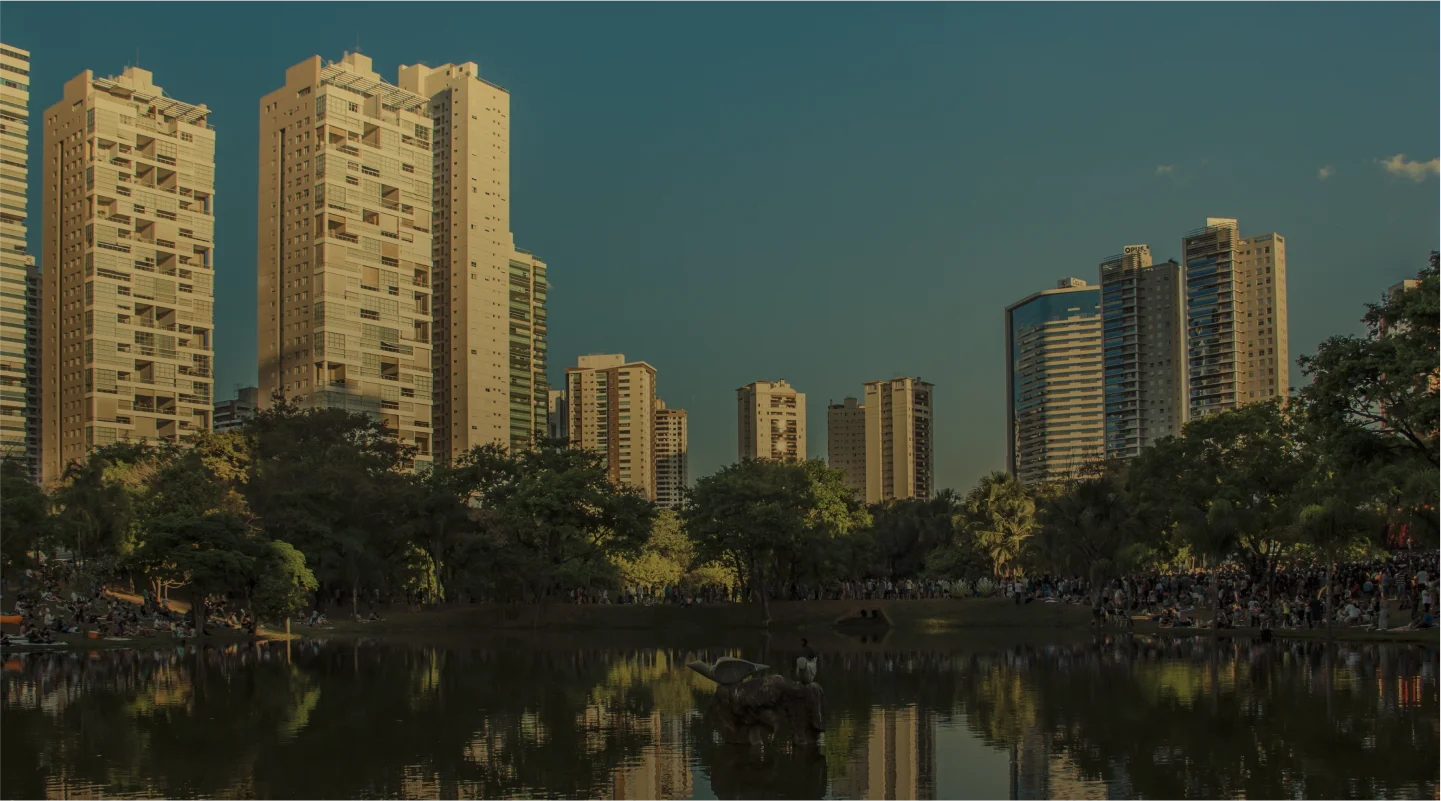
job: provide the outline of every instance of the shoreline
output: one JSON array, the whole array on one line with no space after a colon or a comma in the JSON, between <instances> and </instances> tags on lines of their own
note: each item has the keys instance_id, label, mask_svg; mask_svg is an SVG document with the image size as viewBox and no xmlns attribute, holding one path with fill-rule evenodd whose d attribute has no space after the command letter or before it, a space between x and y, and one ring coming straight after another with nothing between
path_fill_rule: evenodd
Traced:
<instances>
[{"instance_id":1,"label":"shoreline","mask_svg":"<svg viewBox=\"0 0 1441 801\"><path fill-rule=\"evenodd\" d=\"M982 639L1063 640L1092 634L1179 637L1211 637L1209 628L1165 628L1144 620L1129 629L1110 626L1092 630L1089 606L1077 604L1015 604L1001 598L975 599L788 601L770 603L771 622L763 626L759 605L726 603L693 606L472 604L413 611L380 609L383 620L365 623L344 620L323 628L291 623L290 632L262 630L252 637L232 629L213 629L209 635L179 639L164 635L118 641L70 635L56 636L57 645L8 645L6 653L167 647L185 645L225 645L292 639L368 639L404 641L449 641L542 636L562 640L593 633L614 639L643 641L660 636L686 642L802 636L843 646L896 647L907 641L923 647L927 638L973 634ZM1438 629L1382 632L1336 627L1331 638L1338 642L1439 643ZM1309 629L1271 629L1274 639L1327 640L1325 628ZM1222 629L1217 638L1260 639L1259 628ZM861 610L879 610L890 624L859 623L856 618Z\"/></svg>"}]
</instances>

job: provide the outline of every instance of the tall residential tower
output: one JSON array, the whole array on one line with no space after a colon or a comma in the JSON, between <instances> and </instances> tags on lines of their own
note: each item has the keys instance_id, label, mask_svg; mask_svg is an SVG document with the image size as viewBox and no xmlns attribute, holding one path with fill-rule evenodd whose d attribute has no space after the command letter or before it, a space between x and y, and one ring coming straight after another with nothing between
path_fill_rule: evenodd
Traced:
<instances>
[{"instance_id":1,"label":"tall residential tower","mask_svg":"<svg viewBox=\"0 0 1441 801\"><path fill-rule=\"evenodd\" d=\"M1182 241L1186 288L1189 418L1231 410L1247 403L1289 395L1285 239L1275 232L1242 238L1235 218L1208 218L1205 227L1187 233Z\"/></svg>"},{"instance_id":2,"label":"tall residential tower","mask_svg":"<svg viewBox=\"0 0 1441 801\"><path fill-rule=\"evenodd\" d=\"M38 446L35 413L38 407L35 367L38 363L36 332L38 321L32 317L37 307L34 261L26 252L27 218L30 52L0 43L0 146L4 152L0 156L0 457L18 459L32 477L37 475Z\"/></svg>"},{"instance_id":3,"label":"tall residential tower","mask_svg":"<svg viewBox=\"0 0 1441 801\"><path fill-rule=\"evenodd\" d=\"M682 505L684 488L688 485L688 445L687 412L682 409L667 408L663 400L657 399L655 415L656 491L656 503L661 507L679 510Z\"/></svg>"},{"instance_id":4,"label":"tall residential tower","mask_svg":"<svg viewBox=\"0 0 1441 801\"><path fill-rule=\"evenodd\" d=\"M872 504L897 499L929 499L933 491L932 409L933 385L916 378L897 378L887 381L874 381L865 383L865 501Z\"/></svg>"},{"instance_id":5,"label":"tall residential tower","mask_svg":"<svg viewBox=\"0 0 1441 801\"><path fill-rule=\"evenodd\" d=\"M1106 458L1129 459L1162 437L1178 435L1187 415L1184 345L1185 317L1182 302L1180 265L1173 260L1153 265L1149 245L1126 245L1121 253L1100 262L1104 353Z\"/></svg>"},{"instance_id":6,"label":"tall residential tower","mask_svg":"<svg viewBox=\"0 0 1441 801\"><path fill-rule=\"evenodd\" d=\"M284 86L261 99L258 264L258 348L261 403L277 391L310 407L341 408L378 416L423 463L432 459L432 145L431 99L383 81L371 68L371 58L350 52L339 63L325 63L316 55L288 69Z\"/></svg>"},{"instance_id":7,"label":"tall residential tower","mask_svg":"<svg viewBox=\"0 0 1441 801\"><path fill-rule=\"evenodd\" d=\"M214 132L207 123L209 109L169 97L145 70L130 66L120 77L98 78L87 70L65 84L63 99L45 111L43 175L42 426L43 479L56 480L70 461L82 458L92 448L120 440L183 442L211 427L212 399L214 244Z\"/></svg>"},{"instance_id":8,"label":"tall residential tower","mask_svg":"<svg viewBox=\"0 0 1441 801\"><path fill-rule=\"evenodd\" d=\"M758 381L737 389L738 417L738 456L739 460L754 459L806 459L806 430L805 395L798 392L784 380L773 382Z\"/></svg>"},{"instance_id":9,"label":"tall residential tower","mask_svg":"<svg viewBox=\"0 0 1441 801\"><path fill-rule=\"evenodd\" d=\"M567 387L566 407L569 418L568 440L571 446L593 450L604 455L612 482L635 487L651 500L656 500L656 370L646 362L627 362L621 353L579 356L577 366L566 369Z\"/></svg>"},{"instance_id":10,"label":"tall residential tower","mask_svg":"<svg viewBox=\"0 0 1441 801\"><path fill-rule=\"evenodd\" d=\"M433 175L434 400L435 450L437 460L450 460L476 446L493 443L512 448L528 448L537 436L546 436L548 408L546 303L548 287L545 264L514 245L510 227L510 95L505 89L481 78L475 62L428 67L421 65L399 67L399 87L429 99L431 117L435 121Z\"/></svg>"},{"instance_id":11,"label":"tall residential tower","mask_svg":"<svg viewBox=\"0 0 1441 801\"><path fill-rule=\"evenodd\" d=\"M829 467L842 471L846 485L860 501L866 499L866 407L853 397L848 397L840 404L829 404L827 412L827 461Z\"/></svg>"},{"instance_id":12,"label":"tall residential tower","mask_svg":"<svg viewBox=\"0 0 1441 801\"><path fill-rule=\"evenodd\" d=\"M1025 484L1072 478L1084 467L1104 457L1104 420L1100 291L1078 278L1061 279L1057 288L1036 293L1006 308L1008 470Z\"/></svg>"}]
</instances>

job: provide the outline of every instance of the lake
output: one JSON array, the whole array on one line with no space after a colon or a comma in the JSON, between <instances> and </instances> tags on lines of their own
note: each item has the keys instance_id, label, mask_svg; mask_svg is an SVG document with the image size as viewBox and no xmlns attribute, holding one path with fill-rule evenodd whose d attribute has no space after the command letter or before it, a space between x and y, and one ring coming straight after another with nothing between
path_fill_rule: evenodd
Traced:
<instances>
[{"instance_id":1,"label":"lake","mask_svg":"<svg viewBox=\"0 0 1441 801\"><path fill-rule=\"evenodd\" d=\"M787 742L754 748L721 744L707 709L714 685L683 666L689 659L734 655L778 666L793 664L800 644L756 639L700 648L668 646L633 635L496 639L462 645L343 640L275 642L250 646L6 655L0 723L0 797L258 797L943 798L1438 797L1438 650L1422 645L1267 643L1083 635L1057 645L992 633L863 643L832 638L821 651L818 680L826 692L826 733L818 748L792 748Z\"/></svg>"}]
</instances>

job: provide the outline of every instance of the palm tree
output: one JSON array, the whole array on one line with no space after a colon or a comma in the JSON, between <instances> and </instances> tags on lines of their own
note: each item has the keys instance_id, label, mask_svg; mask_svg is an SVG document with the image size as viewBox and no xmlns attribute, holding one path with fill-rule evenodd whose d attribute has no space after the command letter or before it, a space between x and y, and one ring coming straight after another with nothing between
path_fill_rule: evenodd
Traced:
<instances>
[{"instance_id":1,"label":"palm tree","mask_svg":"<svg viewBox=\"0 0 1441 801\"><path fill-rule=\"evenodd\" d=\"M980 551L992 559L994 575L1009 579L1025 550L1027 542L1037 529L1036 504L1024 487L1012 475L1002 472L994 472L985 476L967 496L957 520L958 526L967 536L971 537Z\"/></svg>"}]
</instances>

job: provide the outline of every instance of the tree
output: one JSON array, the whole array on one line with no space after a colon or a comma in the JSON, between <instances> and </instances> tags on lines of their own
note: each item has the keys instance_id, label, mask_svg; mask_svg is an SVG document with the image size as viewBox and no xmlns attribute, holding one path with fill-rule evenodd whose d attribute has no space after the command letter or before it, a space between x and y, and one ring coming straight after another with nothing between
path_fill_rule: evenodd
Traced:
<instances>
[{"instance_id":1,"label":"tree","mask_svg":"<svg viewBox=\"0 0 1441 801\"><path fill-rule=\"evenodd\" d=\"M870 510L873 521L871 532L886 575L896 578L918 575L924 568L927 555L954 542L956 533L955 518L961 504L951 490L943 490L931 499L900 499L872 506Z\"/></svg>"},{"instance_id":2,"label":"tree","mask_svg":"<svg viewBox=\"0 0 1441 801\"><path fill-rule=\"evenodd\" d=\"M309 593L317 588L316 579L305 563L305 556L287 543L280 541L272 541L265 544L262 552L255 565L257 577L252 594L254 613L257 620L264 618L272 621L287 620L305 606Z\"/></svg>"},{"instance_id":3,"label":"tree","mask_svg":"<svg viewBox=\"0 0 1441 801\"><path fill-rule=\"evenodd\" d=\"M6 567L29 567L30 553L39 549L50 528L49 499L43 489L31 481L23 461L0 456L0 533L0 557Z\"/></svg>"},{"instance_id":4,"label":"tree","mask_svg":"<svg viewBox=\"0 0 1441 801\"><path fill-rule=\"evenodd\" d=\"M1362 320L1368 329L1366 336L1335 336L1322 343L1314 356L1302 356L1299 364L1312 383L1300 390L1307 435L1313 441L1325 442L1332 453L1346 455L1337 467L1352 475L1380 481L1378 500L1389 509L1393 527L1418 533L1433 547L1438 539L1438 388L1438 282L1435 252L1430 267L1417 275L1418 285L1387 297L1382 304L1370 304Z\"/></svg>"},{"instance_id":5,"label":"tree","mask_svg":"<svg viewBox=\"0 0 1441 801\"><path fill-rule=\"evenodd\" d=\"M1128 549L1137 541L1140 526L1135 507L1117 480L1109 477L1080 479L1066 485L1066 491L1047 501L1041 511L1041 536L1031 541L1035 561L1059 572L1087 575L1091 586L1093 606L1100 607L1100 592L1107 581L1121 576Z\"/></svg>"},{"instance_id":6,"label":"tree","mask_svg":"<svg viewBox=\"0 0 1441 801\"><path fill-rule=\"evenodd\" d=\"M385 572L387 561L401 548L411 508L406 502L412 495L411 477L403 472L413 455L378 418L339 409L301 409L295 401L277 397L247 422L245 433L251 452L250 469L243 488L244 497L270 537L290 543L302 552L324 586L348 588L352 614L358 613L358 592L367 581L378 582Z\"/></svg>"},{"instance_id":7,"label":"tree","mask_svg":"<svg viewBox=\"0 0 1441 801\"><path fill-rule=\"evenodd\" d=\"M149 477L160 457L156 450L144 444L121 442L94 449L84 460L71 461L64 469L60 486L55 490L54 501L58 510L56 525L61 542L73 552L76 564L84 568L92 558L99 560L104 568L112 567L134 549L137 518L142 511L136 507L143 495Z\"/></svg>"},{"instance_id":8,"label":"tree","mask_svg":"<svg viewBox=\"0 0 1441 801\"><path fill-rule=\"evenodd\" d=\"M1333 605L1331 585L1337 562L1343 554L1355 548L1373 529L1374 522L1369 516L1342 500L1329 499L1320 503L1309 505L1302 509L1298 521L1302 540L1316 551L1326 568L1326 579L1324 584L1326 624L1328 638L1332 631Z\"/></svg>"},{"instance_id":9,"label":"tree","mask_svg":"<svg viewBox=\"0 0 1441 801\"><path fill-rule=\"evenodd\" d=\"M602 456L591 451L566 447L556 441L545 441L515 455L492 451L477 455L468 468L475 474L473 500L478 513L474 519L491 537L488 547L522 582L530 601L544 604L558 584L591 578L613 571L608 561L612 556L634 554L642 547L651 531L656 507L634 490L612 483Z\"/></svg>"},{"instance_id":10,"label":"tree","mask_svg":"<svg viewBox=\"0 0 1441 801\"><path fill-rule=\"evenodd\" d=\"M658 588L677 585L691 569L695 554L694 546L684 532L679 515L670 509L658 510L649 537L637 556L630 558L618 553L613 559L619 571L622 584L628 587Z\"/></svg>"},{"instance_id":11,"label":"tree","mask_svg":"<svg viewBox=\"0 0 1441 801\"><path fill-rule=\"evenodd\" d=\"M143 558L171 576L178 583L189 585L196 628L199 633L205 633L205 597L243 589L249 584L262 545L237 515L221 512L211 512L199 517L182 512L164 516L154 521L143 547Z\"/></svg>"},{"instance_id":12,"label":"tree","mask_svg":"<svg viewBox=\"0 0 1441 801\"><path fill-rule=\"evenodd\" d=\"M977 550L991 559L994 576L1007 579L1013 575L1026 548L1028 539L1037 531L1036 502L1016 478L1008 473L994 472L983 477L977 485L966 497L961 510L959 523L962 533L973 541Z\"/></svg>"},{"instance_id":13,"label":"tree","mask_svg":"<svg viewBox=\"0 0 1441 801\"><path fill-rule=\"evenodd\" d=\"M1297 438L1294 419L1280 399L1248 404L1235 410L1199 417L1186 424L1180 437L1162 439L1134 460L1127 477L1128 487L1148 524L1169 528L1211 513L1214 502L1225 499L1236 528L1235 554L1258 582L1273 575L1292 538L1297 495L1306 477L1306 457Z\"/></svg>"},{"instance_id":14,"label":"tree","mask_svg":"<svg viewBox=\"0 0 1441 801\"><path fill-rule=\"evenodd\" d=\"M806 463L768 460L744 460L697 481L684 514L686 529L696 541L698 555L703 561L720 560L734 571L748 595L760 603L763 622L770 622L768 593L784 559L793 578L807 571L814 575L815 554L813 546L841 538L870 523L869 516L844 484L843 474L816 461Z\"/></svg>"}]
</instances>

